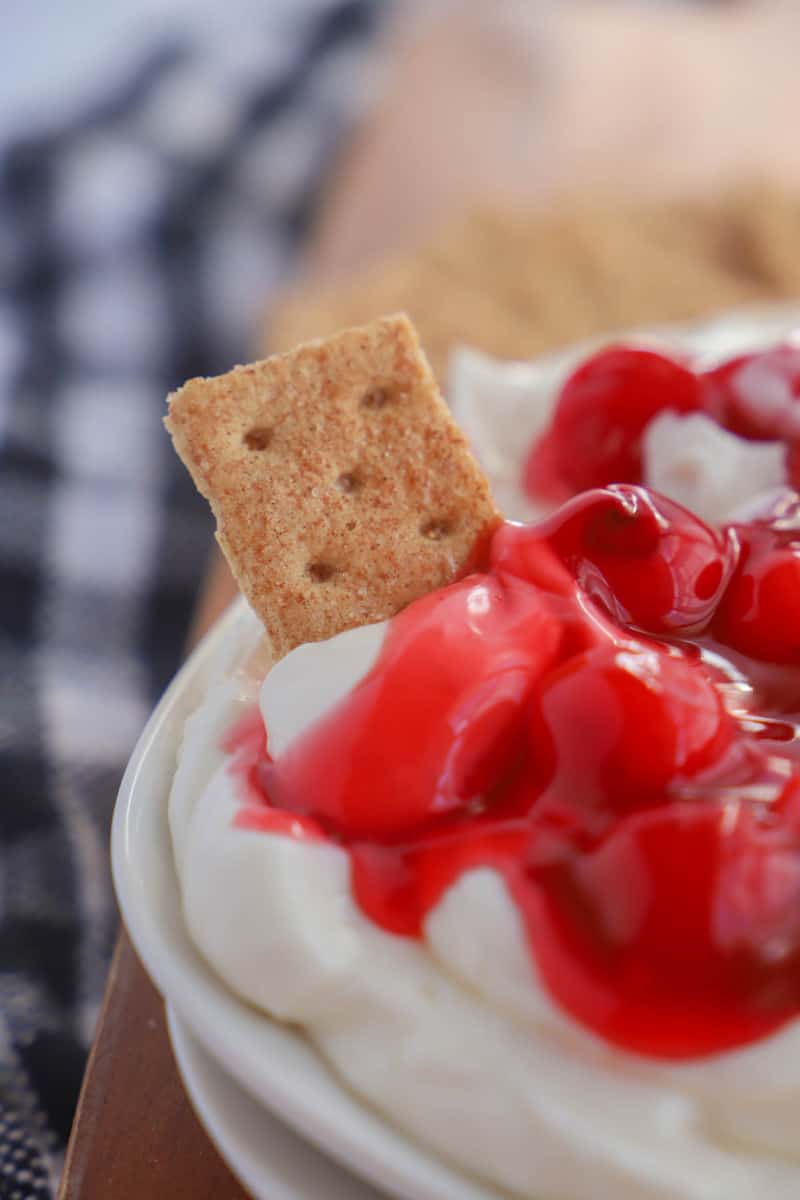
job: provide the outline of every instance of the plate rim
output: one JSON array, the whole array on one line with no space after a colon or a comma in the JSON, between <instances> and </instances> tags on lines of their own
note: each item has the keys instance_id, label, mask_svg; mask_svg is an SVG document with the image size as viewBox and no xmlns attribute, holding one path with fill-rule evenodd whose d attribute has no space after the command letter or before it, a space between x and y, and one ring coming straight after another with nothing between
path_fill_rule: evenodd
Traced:
<instances>
[{"instance_id":1,"label":"plate rim","mask_svg":"<svg viewBox=\"0 0 800 1200\"><path fill-rule=\"evenodd\" d=\"M330 1171L340 1175L341 1194L350 1197L357 1188L356 1200L383 1200L385 1195L313 1146L309 1145L298 1132L260 1104L231 1076L194 1034L171 1000L165 1003L167 1031L180 1079L196 1117L215 1148L244 1189L256 1200L310 1200L329 1199L322 1187L330 1188ZM272 1158L264 1159L261 1140L257 1147L243 1144L248 1137L239 1130L231 1131L227 1118L227 1103L209 1096L209 1082L202 1077L205 1073L219 1078L235 1095L235 1102L246 1105L249 1115L263 1119L272 1136L287 1140L289 1153L303 1157L301 1170L307 1170L309 1152L318 1162L319 1169L324 1169L327 1177L324 1185L313 1183L311 1193L301 1181L301 1193L297 1192L297 1181L288 1181L274 1171ZM270 1179L260 1178L262 1168L269 1172ZM219 1082L213 1081L210 1088L219 1087Z\"/></svg>"}]
</instances>

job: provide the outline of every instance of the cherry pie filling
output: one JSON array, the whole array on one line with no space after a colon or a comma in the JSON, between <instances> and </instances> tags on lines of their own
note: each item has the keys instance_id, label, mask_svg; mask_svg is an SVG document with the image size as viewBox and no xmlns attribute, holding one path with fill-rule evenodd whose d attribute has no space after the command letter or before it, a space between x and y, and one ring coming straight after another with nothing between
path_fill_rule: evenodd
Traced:
<instances>
[{"instance_id":1,"label":"cherry pie filling","mask_svg":"<svg viewBox=\"0 0 800 1200\"><path fill-rule=\"evenodd\" d=\"M731 358L708 370L694 370L688 358L637 346L617 345L602 349L579 366L562 386L548 431L531 446L523 468L522 486L531 499L558 502L583 490L613 483L643 483L642 441L647 425L666 410L681 415L701 413L735 435L755 442L776 441L784 443L788 479L793 487L800 488L800 344L790 341Z\"/></svg>"},{"instance_id":2,"label":"cherry pie filling","mask_svg":"<svg viewBox=\"0 0 800 1200\"><path fill-rule=\"evenodd\" d=\"M679 505L628 481L601 487L609 470L636 477L642 424L633 399L623 394L613 401L618 436L583 435L580 411L568 408L546 438L552 467L554 439L569 437L582 447L559 477L566 490L590 487L536 526L503 524L495 533L479 571L416 602L391 621L377 663L354 689L272 761L260 716L233 731L226 743L242 800L235 823L242 828L340 845L350 857L353 896L364 915L389 934L420 939L426 916L463 872L487 866L501 876L520 918L537 975L555 1003L583 1026L620 1048L651 1057L681 1061L759 1041L800 1014L800 499L789 493L755 521L712 529ZM653 364L649 351L635 367L636 388L651 371L650 415L672 397L683 412L713 402L750 436L768 436L750 408L739 411L726 367L699 379L681 364ZM604 363L618 390L626 368L618 355ZM788 446L793 409L779 408ZM602 409L602 387L594 381L591 404ZM777 350L767 367L784 370Z\"/></svg>"}]
</instances>

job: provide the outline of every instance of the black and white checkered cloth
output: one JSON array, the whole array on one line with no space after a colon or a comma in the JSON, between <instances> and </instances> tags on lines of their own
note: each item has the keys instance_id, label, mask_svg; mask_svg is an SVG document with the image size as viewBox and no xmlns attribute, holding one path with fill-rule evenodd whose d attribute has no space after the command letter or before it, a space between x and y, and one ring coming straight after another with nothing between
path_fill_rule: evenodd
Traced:
<instances>
[{"instance_id":1,"label":"black and white checkered cloth","mask_svg":"<svg viewBox=\"0 0 800 1200\"><path fill-rule=\"evenodd\" d=\"M210 544L210 520L160 427L166 392L189 376L216 373L253 356L265 298L289 270L309 223L318 190L358 94L353 81L383 6L379 0L296 0L255 28L210 41L172 40L79 115L0 148L0 878L0 1200L50 1196L56 1183L107 970L116 921L109 877L107 845L112 805L124 763L151 707L177 665Z\"/></svg>"}]
</instances>

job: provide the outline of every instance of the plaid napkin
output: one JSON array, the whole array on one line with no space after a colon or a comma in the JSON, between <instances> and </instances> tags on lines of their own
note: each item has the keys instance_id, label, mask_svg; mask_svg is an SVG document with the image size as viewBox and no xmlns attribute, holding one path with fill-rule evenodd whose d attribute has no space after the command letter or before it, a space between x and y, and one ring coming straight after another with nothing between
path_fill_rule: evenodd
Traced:
<instances>
[{"instance_id":1,"label":"plaid napkin","mask_svg":"<svg viewBox=\"0 0 800 1200\"><path fill-rule=\"evenodd\" d=\"M355 71L383 6L376 0L297 0L280 11L266 4L261 25L221 39L179 38L157 46L139 67L79 113L0 148L0 836L0 1199L50 1196L56 1184L105 978L116 922L106 850L111 809L125 760L156 698L177 666L210 543L210 521L161 428L165 394L189 376L216 373L253 356L264 299L291 267L313 213L316 197L356 98Z\"/></svg>"}]
</instances>

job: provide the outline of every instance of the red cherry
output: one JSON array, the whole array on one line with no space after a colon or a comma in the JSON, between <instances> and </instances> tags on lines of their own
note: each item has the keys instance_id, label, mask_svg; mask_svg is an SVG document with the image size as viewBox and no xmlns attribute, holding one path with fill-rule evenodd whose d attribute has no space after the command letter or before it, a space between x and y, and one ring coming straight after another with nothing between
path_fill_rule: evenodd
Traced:
<instances>
[{"instance_id":1,"label":"red cherry","mask_svg":"<svg viewBox=\"0 0 800 1200\"><path fill-rule=\"evenodd\" d=\"M559 623L539 591L514 577L472 576L416 601L394 619L377 664L366 678L282 754L271 771L270 794L280 807L312 815L326 828L348 839L372 838L385 843L424 829L461 811L500 784L524 745L524 707L537 677L554 661L561 637Z\"/></svg>"},{"instance_id":2,"label":"red cherry","mask_svg":"<svg viewBox=\"0 0 800 1200\"><path fill-rule=\"evenodd\" d=\"M700 408L699 388L694 374L678 361L651 350L622 346L603 349L583 363L564 384L556 405L552 426L552 458L561 479L574 492L615 482L642 482L641 441L645 427L658 413L670 409L684 413ZM535 486L535 467L533 463L528 478L531 486Z\"/></svg>"},{"instance_id":3,"label":"red cherry","mask_svg":"<svg viewBox=\"0 0 800 1200\"><path fill-rule=\"evenodd\" d=\"M531 756L545 790L540 804L575 805L591 817L591 828L603 828L620 813L665 802L686 780L693 780L714 768L718 775L733 746L737 728L699 663L653 647L626 649L605 646L574 656L549 673L535 692L531 705L530 732Z\"/></svg>"},{"instance_id":4,"label":"red cherry","mask_svg":"<svg viewBox=\"0 0 800 1200\"><path fill-rule=\"evenodd\" d=\"M738 435L753 440L794 440L800 436L800 345L781 343L764 350L741 355L728 360L700 376L703 407L721 424Z\"/></svg>"},{"instance_id":5,"label":"red cherry","mask_svg":"<svg viewBox=\"0 0 800 1200\"><path fill-rule=\"evenodd\" d=\"M700 379L704 408L721 424L740 436L753 440L784 441L787 451L787 473L794 486L800 486L800 344L785 342L764 350L738 356L703 374Z\"/></svg>"},{"instance_id":6,"label":"red cherry","mask_svg":"<svg viewBox=\"0 0 800 1200\"><path fill-rule=\"evenodd\" d=\"M651 633L699 630L708 622L735 566L737 547L735 534L714 531L683 507L661 495L630 485L617 485L579 495L530 532L547 541L582 589L619 621ZM523 561L519 551L508 569Z\"/></svg>"},{"instance_id":7,"label":"red cherry","mask_svg":"<svg viewBox=\"0 0 800 1200\"><path fill-rule=\"evenodd\" d=\"M789 526L782 528L779 520L774 524L754 524L735 527L741 546L739 563L719 606L713 622L713 632L721 642L751 657L773 663L800 665L800 530L789 519L783 523Z\"/></svg>"},{"instance_id":8,"label":"red cherry","mask_svg":"<svg viewBox=\"0 0 800 1200\"><path fill-rule=\"evenodd\" d=\"M796 816L798 783L792 779L772 811L760 812L745 801L729 799L724 803L677 803L624 817L590 854L579 855L565 847L555 854L551 843L530 856L530 879L545 891L546 900L538 915L542 934L539 961L545 979L579 1019L613 1042L634 1051L675 1059L717 1052L759 1036L796 1013L800 995L800 825ZM570 970L558 959L566 950ZM658 1027L658 1045L654 1047L652 1029ZM556 934L551 943L546 925Z\"/></svg>"}]
</instances>

